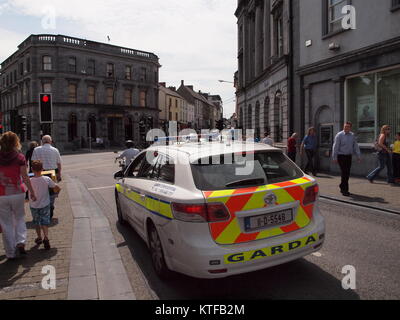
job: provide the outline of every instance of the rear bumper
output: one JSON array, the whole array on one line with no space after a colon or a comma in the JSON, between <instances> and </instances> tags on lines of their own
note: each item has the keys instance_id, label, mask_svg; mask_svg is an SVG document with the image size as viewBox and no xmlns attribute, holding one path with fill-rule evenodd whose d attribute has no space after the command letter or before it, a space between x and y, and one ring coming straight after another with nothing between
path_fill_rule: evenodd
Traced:
<instances>
[{"instance_id":1,"label":"rear bumper","mask_svg":"<svg viewBox=\"0 0 400 320\"><path fill-rule=\"evenodd\" d=\"M176 230L175 236L172 245L170 240L172 236L168 230L161 231L164 244L167 244L165 250L167 263L170 269L196 278L204 278L209 279L222 278L244 273L251 272L275 266L301 258L321 249L325 238L325 222L318 209L316 208L312 222L306 228L284 235L264 240L254 241L247 243L235 245L223 246L217 244L210 239L205 241L196 235L204 232L196 232L193 228L192 237L178 238L182 231ZM186 235L191 231L185 230L183 233ZM223 273L213 273L209 271L219 272ZM298 245L301 241L302 245Z\"/></svg>"}]
</instances>

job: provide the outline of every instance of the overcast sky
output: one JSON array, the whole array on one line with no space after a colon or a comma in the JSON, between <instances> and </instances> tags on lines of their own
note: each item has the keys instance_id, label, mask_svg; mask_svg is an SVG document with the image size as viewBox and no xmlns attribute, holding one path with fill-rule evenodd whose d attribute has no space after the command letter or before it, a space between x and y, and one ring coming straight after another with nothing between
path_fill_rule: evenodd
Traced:
<instances>
[{"instance_id":1,"label":"overcast sky","mask_svg":"<svg viewBox=\"0 0 400 320\"><path fill-rule=\"evenodd\" d=\"M233 81L233 76L237 68L237 41L236 20L234 13L237 4L237 0L91 0L0 0L0 60L3 61L17 50L17 46L31 34L62 34L106 43L109 35L111 39L111 44L155 53L160 59L160 82L167 82L168 86L180 87L180 81L185 79L185 84L194 86L195 90L220 95L224 102L225 116L230 116L235 110L235 91L231 83L219 83L218 80ZM56 19L51 19L54 13Z\"/></svg>"}]
</instances>

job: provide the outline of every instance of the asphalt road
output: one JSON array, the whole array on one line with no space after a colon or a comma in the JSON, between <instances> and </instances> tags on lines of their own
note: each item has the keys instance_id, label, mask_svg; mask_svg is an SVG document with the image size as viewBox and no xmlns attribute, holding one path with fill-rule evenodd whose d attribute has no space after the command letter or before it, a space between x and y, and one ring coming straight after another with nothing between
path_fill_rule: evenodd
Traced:
<instances>
[{"instance_id":1,"label":"asphalt road","mask_svg":"<svg viewBox=\"0 0 400 320\"><path fill-rule=\"evenodd\" d=\"M259 299L334 299L356 300L361 299L400 299L400 216L393 215L375 210L360 208L335 202L320 201L320 209L326 219L327 227L325 246L318 253L290 263L269 269L219 280L208 280L196 279L177 274L170 280L166 282L159 281L153 270L150 257L146 245L132 228L118 225L114 200L113 173L119 170L114 161L115 155L111 153L69 155L63 157L63 175L78 178L87 187L108 218L131 284L137 299L189 300L194 299L242 299L246 300ZM356 271L356 290L343 290L341 281L346 275L341 273L344 266L352 265Z\"/></svg>"}]
</instances>

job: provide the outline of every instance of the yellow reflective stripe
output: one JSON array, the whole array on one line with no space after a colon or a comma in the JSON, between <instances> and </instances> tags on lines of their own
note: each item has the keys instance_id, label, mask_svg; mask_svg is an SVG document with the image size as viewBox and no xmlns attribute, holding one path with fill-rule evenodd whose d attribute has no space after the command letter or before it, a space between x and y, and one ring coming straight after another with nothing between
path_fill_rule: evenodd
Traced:
<instances>
[{"instance_id":1,"label":"yellow reflective stripe","mask_svg":"<svg viewBox=\"0 0 400 320\"><path fill-rule=\"evenodd\" d=\"M265 207L265 203L264 198L266 194L267 193L261 192L260 192L253 194L253 195L246 204L240 211L247 211L251 210L258 209Z\"/></svg>"},{"instance_id":2,"label":"yellow reflective stripe","mask_svg":"<svg viewBox=\"0 0 400 320\"><path fill-rule=\"evenodd\" d=\"M124 193L124 189L120 184L116 184L116 188L119 193Z\"/></svg>"},{"instance_id":3,"label":"yellow reflective stripe","mask_svg":"<svg viewBox=\"0 0 400 320\"><path fill-rule=\"evenodd\" d=\"M172 211L171 206L170 204L167 204L161 201L159 201L159 213L162 215L167 217L171 219L174 219Z\"/></svg>"},{"instance_id":4,"label":"yellow reflective stripe","mask_svg":"<svg viewBox=\"0 0 400 320\"><path fill-rule=\"evenodd\" d=\"M299 178L301 179L297 179L290 182L292 182L298 184L310 183L311 182L303 178Z\"/></svg>"},{"instance_id":5,"label":"yellow reflective stripe","mask_svg":"<svg viewBox=\"0 0 400 320\"><path fill-rule=\"evenodd\" d=\"M216 240L217 243L222 244L230 244L234 243L236 239L240 236L241 232L237 218L234 218L231 223L227 226L221 234Z\"/></svg>"},{"instance_id":6,"label":"yellow reflective stripe","mask_svg":"<svg viewBox=\"0 0 400 320\"><path fill-rule=\"evenodd\" d=\"M301 228L303 228L307 226L311 222L309 218L304 210L301 206L299 206L297 216L295 221L297 225Z\"/></svg>"},{"instance_id":7,"label":"yellow reflective stripe","mask_svg":"<svg viewBox=\"0 0 400 320\"><path fill-rule=\"evenodd\" d=\"M305 190L309 187L316 184L314 183L316 182L309 182L309 183L301 185L300 187L304 190Z\"/></svg>"},{"instance_id":8,"label":"yellow reflective stripe","mask_svg":"<svg viewBox=\"0 0 400 320\"><path fill-rule=\"evenodd\" d=\"M277 200L278 204L283 204L296 201L285 189L277 189L279 190L275 190L274 193L277 196Z\"/></svg>"},{"instance_id":9,"label":"yellow reflective stripe","mask_svg":"<svg viewBox=\"0 0 400 320\"><path fill-rule=\"evenodd\" d=\"M230 196L237 190L218 190L220 191L216 191L212 192L210 196L208 197L211 198L216 198L221 197Z\"/></svg>"},{"instance_id":10,"label":"yellow reflective stripe","mask_svg":"<svg viewBox=\"0 0 400 320\"><path fill-rule=\"evenodd\" d=\"M145 206L148 210L159 213L159 201L148 197L146 199L146 206Z\"/></svg>"},{"instance_id":11,"label":"yellow reflective stripe","mask_svg":"<svg viewBox=\"0 0 400 320\"><path fill-rule=\"evenodd\" d=\"M265 230L260 232L257 237L256 239L259 240L272 237L278 236L284 234L284 232L279 228L275 228L273 229Z\"/></svg>"}]
</instances>

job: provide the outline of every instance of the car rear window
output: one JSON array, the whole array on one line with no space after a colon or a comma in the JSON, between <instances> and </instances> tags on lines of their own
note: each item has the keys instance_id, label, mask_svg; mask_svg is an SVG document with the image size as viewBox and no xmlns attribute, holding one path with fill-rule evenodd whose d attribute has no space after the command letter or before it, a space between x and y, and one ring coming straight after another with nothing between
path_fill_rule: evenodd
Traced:
<instances>
[{"instance_id":1,"label":"car rear window","mask_svg":"<svg viewBox=\"0 0 400 320\"><path fill-rule=\"evenodd\" d=\"M191 164L192 173L196 187L200 190L207 191L245 188L265 185L283 182L301 178L303 175L302 171L296 166L281 152L257 152L246 158L242 154L240 158L230 155L221 155L218 162L215 158L203 158ZM252 169L246 175L242 175L245 165Z\"/></svg>"}]
</instances>

